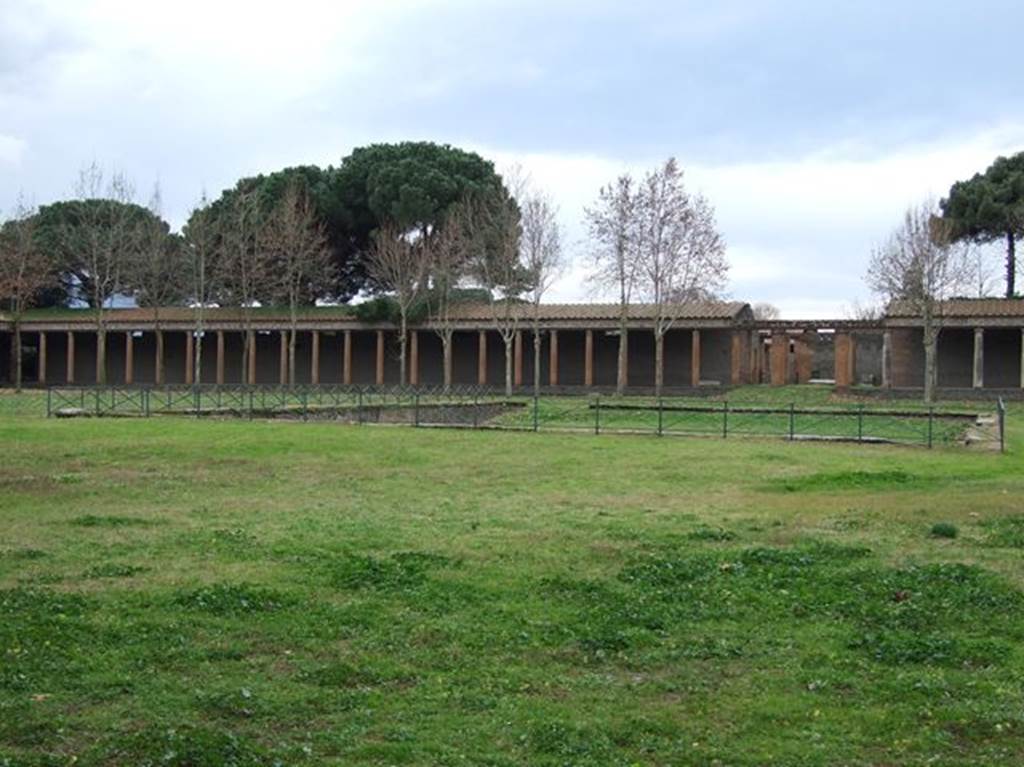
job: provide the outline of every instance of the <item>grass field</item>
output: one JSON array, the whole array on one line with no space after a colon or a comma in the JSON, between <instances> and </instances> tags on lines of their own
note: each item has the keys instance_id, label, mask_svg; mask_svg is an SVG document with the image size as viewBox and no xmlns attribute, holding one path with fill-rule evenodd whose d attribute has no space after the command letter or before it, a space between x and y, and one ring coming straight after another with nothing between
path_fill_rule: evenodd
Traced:
<instances>
[{"instance_id":1,"label":"grass field","mask_svg":"<svg viewBox=\"0 0 1024 767\"><path fill-rule=\"evenodd\" d=\"M0 397L0 765L1009 765L1024 761L1024 509L1024 411L1010 409L1008 453L748 439L726 440L420 429L179 418L50 420L37 417L39 397ZM765 395L747 389L735 395L755 404Z\"/></svg>"}]
</instances>

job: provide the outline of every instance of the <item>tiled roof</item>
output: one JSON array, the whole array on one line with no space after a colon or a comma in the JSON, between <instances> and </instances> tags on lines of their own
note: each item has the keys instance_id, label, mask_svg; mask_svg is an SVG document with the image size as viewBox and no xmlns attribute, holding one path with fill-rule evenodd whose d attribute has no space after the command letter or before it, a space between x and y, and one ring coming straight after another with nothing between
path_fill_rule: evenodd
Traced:
<instances>
[{"instance_id":1,"label":"tiled roof","mask_svg":"<svg viewBox=\"0 0 1024 767\"><path fill-rule=\"evenodd\" d=\"M89 309L54 309L29 310L25 315L28 320L81 321L92 322L94 317L93 310ZM305 320L348 318L354 315L350 306L331 306L329 307L307 307L299 309L298 318ZM112 308L106 310L106 318L121 322L153 322L156 315L153 308ZM170 322L188 322L197 319L198 310L187 307L162 307L159 311L159 320ZM229 321L242 319L244 315L240 307L227 307L219 308L209 307L204 310L204 317L210 321ZM276 320L287 321L289 317L289 309L280 307L255 307L250 310L250 316L255 320Z\"/></svg>"},{"instance_id":2,"label":"tiled roof","mask_svg":"<svg viewBox=\"0 0 1024 767\"><path fill-rule=\"evenodd\" d=\"M944 317L969 318L1010 317L1024 317L1024 299L1009 299L986 298L982 299L951 299L941 303L940 312ZM886 313L886 317L899 318L911 318L918 317L920 313L907 303L899 302L893 302Z\"/></svg>"},{"instance_id":3,"label":"tiled roof","mask_svg":"<svg viewBox=\"0 0 1024 767\"><path fill-rule=\"evenodd\" d=\"M541 318L547 321L616 321L619 315L619 304L541 304ZM676 316L681 320L729 320L736 317L748 306L742 302L705 302L680 303ZM89 309L44 309L27 312L26 319L35 321L92 322L95 317ZM494 319L494 306L482 303L469 303L454 305L450 315L453 320L468 322L488 322ZM351 306L307 307L299 310L299 318L304 321L330 320L355 318ZM109 321L149 323L154 321L154 310L150 308L117 308L106 310ZM195 321L196 310L185 307L166 307L159 310L160 320L168 323ZM238 307L206 308L204 315L209 322L242 320L244 312ZM287 308L261 307L250 310L253 320L288 322L289 314ZM657 315L656 306L651 304L632 304L629 308L629 318L636 320L651 320ZM521 319L532 318L532 305L523 303L515 308Z\"/></svg>"},{"instance_id":4,"label":"tiled roof","mask_svg":"<svg viewBox=\"0 0 1024 767\"><path fill-rule=\"evenodd\" d=\"M618 320L620 308L618 304L541 304L541 317L545 320ZM680 319L704 320L731 319L740 314L747 305L742 302L723 302L702 301L679 304L677 312L671 313ZM494 317L494 307L487 304L466 304L453 307L451 314L453 319L468 321L487 321ZM629 318L639 320L652 319L657 316L657 304L630 304L629 309ZM524 304L517 308L521 318L532 318L532 305Z\"/></svg>"}]
</instances>

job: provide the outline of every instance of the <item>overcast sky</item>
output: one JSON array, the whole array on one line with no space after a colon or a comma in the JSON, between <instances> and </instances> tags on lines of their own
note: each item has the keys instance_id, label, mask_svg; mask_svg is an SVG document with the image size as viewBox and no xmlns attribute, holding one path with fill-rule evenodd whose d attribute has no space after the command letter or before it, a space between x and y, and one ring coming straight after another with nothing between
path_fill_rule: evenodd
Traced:
<instances>
[{"instance_id":1,"label":"overcast sky","mask_svg":"<svg viewBox=\"0 0 1024 767\"><path fill-rule=\"evenodd\" d=\"M985 168L995 156L1024 150L1024 85L1016 37L1024 22L1021 0L798 2L658 2L427 0L240 2L199 1L0 0L0 210L10 210L20 192L40 205L68 195L80 167L92 161L128 173L145 199L156 180L162 187L166 217L177 227L203 190L214 196L242 176L302 163L335 164L354 147L376 141L428 139L477 150L501 167L519 162L558 200L575 266L556 287L551 300L588 300L580 215L601 185L628 168L639 172L673 154L685 168L689 185L711 199L729 246L732 297L775 303L787 317L842 316L853 299L868 300L862 277L871 245L886 235L908 204L945 193L952 182Z\"/></svg>"}]
</instances>

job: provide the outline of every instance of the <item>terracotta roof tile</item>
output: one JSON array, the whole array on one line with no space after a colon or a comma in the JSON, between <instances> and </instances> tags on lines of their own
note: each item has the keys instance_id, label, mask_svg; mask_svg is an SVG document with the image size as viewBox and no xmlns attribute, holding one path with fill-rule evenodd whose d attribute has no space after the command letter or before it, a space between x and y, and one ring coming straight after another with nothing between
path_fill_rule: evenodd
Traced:
<instances>
[{"instance_id":1,"label":"terracotta roof tile","mask_svg":"<svg viewBox=\"0 0 1024 767\"><path fill-rule=\"evenodd\" d=\"M616 320L619 316L619 304L612 304L582 303L578 304L541 304L542 318L546 320ZM742 302L721 302L703 301L680 304L677 316L681 319L732 319L742 312L747 305ZM452 318L465 321L485 321L494 318L492 306L485 304L465 304L453 308ZM658 312L655 304L630 304L629 315L632 319L653 319ZM532 307L524 303L519 310L521 318L532 318Z\"/></svg>"},{"instance_id":2,"label":"terracotta roof tile","mask_svg":"<svg viewBox=\"0 0 1024 767\"><path fill-rule=\"evenodd\" d=\"M618 304L582 304L542 304L542 319L550 321L567 320L617 320L619 313ZM681 303L678 318L682 320L729 320L741 313L748 306L742 302L706 302ZM91 322L93 317L89 309L44 309L29 312L25 319L79 322ZM454 320L488 322L494 319L492 306L481 303L454 305L451 315ZM306 308L299 311L301 320L328 320L353 317L352 307L347 306ZM116 308L107 311L108 320L122 322L154 322L154 311L150 308ZM165 307L160 310L160 320L168 322L186 322L195 319L196 310L185 307ZM239 307L207 308L204 317L211 322L240 320L244 315ZM288 322L288 310L283 308L263 307L251 310L253 320ZM638 320L653 319L656 315L656 306L651 304L632 304L628 316ZM518 309L521 319L532 318L532 306L523 303Z\"/></svg>"}]
</instances>

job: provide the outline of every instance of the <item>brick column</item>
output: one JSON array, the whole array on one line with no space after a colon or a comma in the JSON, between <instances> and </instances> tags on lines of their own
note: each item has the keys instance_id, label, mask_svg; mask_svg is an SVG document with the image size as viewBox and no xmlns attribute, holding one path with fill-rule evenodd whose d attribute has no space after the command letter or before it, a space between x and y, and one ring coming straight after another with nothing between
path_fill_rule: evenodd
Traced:
<instances>
[{"instance_id":1,"label":"brick column","mask_svg":"<svg viewBox=\"0 0 1024 767\"><path fill-rule=\"evenodd\" d=\"M558 339L558 330L551 330L549 333L549 385L553 387L558 386L558 364L559 360Z\"/></svg>"},{"instance_id":2,"label":"brick column","mask_svg":"<svg viewBox=\"0 0 1024 767\"><path fill-rule=\"evenodd\" d=\"M1021 345L1020 368L1020 384L1021 388L1024 388L1024 328L1021 331Z\"/></svg>"},{"instance_id":3,"label":"brick column","mask_svg":"<svg viewBox=\"0 0 1024 767\"><path fill-rule=\"evenodd\" d=\"M125 361L124 380L127 385L133 384L134 380L134 339L132 331L125 332Z\"/></svg>"},{"instance_id":4,"label":"brick column","mask_svg":"<svg viewBox=\"0 0 1024 767\"><path fill-rule=\"evenodd\" d=\"M892 332L886 329L883 333L882 356L882 388L892 388L893 384L892 371Z\"/></svg>"},{"instance_id":5,"label":"brick column","mask_svg":"<svg viewBox=\"0 0 1024 767\"><path fill-rule=\"evenodd\" d=\"M834 336L834 376L836 388L848 389L853 381L853 370L852 361L853 345L852 338L848 332L838 331Z\"/></svg>"},{"instance_id":6,"label":"brick column","mask_svg":"<svg viewBox=\"0 0 1024 767\"><path fill-rule=\"evenodd\" d=\"M75 380L75 337L73 332L67 331L67 338L66 363L66 383L73 384Z\"/></svg>"},{"instance_id":7,"label":"brick column","mask_svg":"<svg viewBox=\"0 0 1024 767\"><path fill-rule=\"evenodd\" d=\"M164 382L164 340L163 331L157 330L155 336L154 380L157 385L162 385Z\"/></svg>"},{"instance_id":8,"label":"brick column","mask_svg":"<svg viewBox=\"0 0 1024 767\"><path fill-rule=\"evenodd\" d=\"M408 376L409 374L409 384L415 386L419 386L419 353L418 330L410 331L409 347L410 357L408 361L409 367Z\"/></svg>"},{"instance_id":9,"label":"brick column","mask_svg":"<svg viewBox=\"0 0 1024 767\"><path fill-rule=\"evenodd\" d=\"M248 369L247 380L249 385L255 385L256 381L256 341L257 337L254 331L248 331L247 336L248 350Z\"/></svg>"},{"instance_id":10,"label":"brick column","mask_svg":"<svg viewBox=\"0 0 1024 767\"><path fill-rule=\"evenodd\" d=\"M216 384L223 385L225 381L225 337L223 331L218 330L216 333Z\"/></svg>"},{"instance_id":11,"label":"brick column","mask_svg":"<svg viewBox=\"0 0 1024 767\"><path fill-rule=\"evenodd\" d=\"M343 384L348 385L352 384L352 331L345 329L343 337L343 351L342 380Z\"/></svg>"},{"instance_id":12,"label":"brick column","mask_svg":"<svg viewBox=\"0 0 1024 767\"><path fill-rule=\"evenodd\" d=\"M762 363L763 343L759 331L753 330L750 336L749 362L750 368L750 383L755 384L761 384L761 379Z\"/></svg>"},{"instance_id":13,"label":"brick column","mask_svg":"<svg viewBox=\"0 0 1024 767\"><path fill-rule=\"evenodd\" d=\"M384 331L379 329L376 333L376 360L375 383L379 386L384 384Z\"/></svg>"},{"instance_id":14,"label":"brick column","mask_svg":"<svg viewBox=\"0 0 1024 767\"><path fill-rule=\"evenodd\" d=\"M483 386L487 385L487 369L488 365L487 333L484 329L478 332L478 385Z\"/></svg>"},{"instance_id":15,"label":"brick column","mask_svg":"<svg viewBox=\"0 0 1024 767\"><path fill-rule=\"evenodd\" d=\"M185 335L186 337L185 362L185 384L190 385L194 384L194 368L195 364L194 351L194 336L192 331L187 331Z\"/></svg>"},{"instance_id":16,"label":"brick column","mask_svg":"<svg viewBox=\"0 0 1024 767\"><path fill-rule=\"evenodd\" d=\"M770 355L771 385L785 385L788 381L789 338L785 332L775 332L772 336L772 341Z\"/></svg>"},{"instance_id":17,"label":"brick column","mask_svg":"<svg viewBox=\"0 0 1024 767\"><path fill-rule=\"evenodd\" d=\"M691 342L691 386L695 388L699 386L701 375L701 335L700 331L696 329L692 331Z\"/></svg>"},{"instance_id":18,"label":"brick column","mask_svg":"<svg viewBox=\"0 0 1024 767\"><path fill-rule=\"evenodd\" d=\"M40 331L38 340L37 371L37 380L39 384L46 384L47 353L47 339L45 331Z\"/></svg>"},{"instance_id":19,"label":"brick column","mask_svg":"<svg viewBox=\"0 0 1024 767\"><path fill-rule=\"evenodd\" d=\"M95 380L97 384L106 384L106 345L107 331L97 332L96 369L96 376Z\"/></svg>"},{"instance_id":20,"label":"brick column","mask_svg":"<svg viewBox=\"0 0 1024 767\"><path fill-rule=\"evenodd\" d=\"M289 382L289 342L288 344L289 334L287 331L279 331L279 383L286 386Z\"/></svg>"},{"instance_id":21,"label":"brick column","mask_svg":"<svg viewBox=\"0 0 1024 767\"><path fill-rule=\"evenodd\" d=\"M730 381L733 386L741 384L743 380L744 338L743 331L733 331L731 338Z\"/></svg>"},{"instance_id":22,"label":"brick column","mask_svg":"<svg viewBox=\"0 0 1024 767\"><path fill-rule=\"evenodd\" d=\"M805 332L796 338L795 347L795 382L799 384L806 383L810 380L812 371L813 361L813 350L808 340L809 332ZM852 379L852 368L851 370L851 381Z\"/></svg>"},{"instance_id":23,"label":"brick column","mask_svg":"<svg viewBox=\"0 0 1024 767\"><path fill-rule=\"evenodd\" d=\"M972 382L973 388L983 388L984 384L984 330L981 328L974 328L973 371Z\"/></svg>"},{"instance_id":24,"label":"brick column","mask_svg":"<svg viewBox=\"0 0 1024 767\"><path fill-rule=\"evenodd\" d=\"M320 332L314 329L311 333L311 384L318 385L320 381Z\"/></svg>"},{"instance_id":25,"label":"brick column","mask_svg":"<svg viewBox=\"0 0 1024 767\"><path fill-rule=\"evenodd\" d=\"M594 358L594 345L593 330L587 329L585 335L585 370L584 383L586 387L593 387L594 370L593 366Z\"/></svg>"},{"instance_id":26,"label":"brick column","mask_svg":"<svg viewBox=\"0 0 1024 767\"><path fill-rule=\"evenodd\" d=\"M516 331L514 339L514 385L518 387L522 386L523 380L523 350L522 331Z\"/></svg>"}]
</instances>

